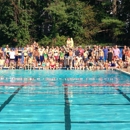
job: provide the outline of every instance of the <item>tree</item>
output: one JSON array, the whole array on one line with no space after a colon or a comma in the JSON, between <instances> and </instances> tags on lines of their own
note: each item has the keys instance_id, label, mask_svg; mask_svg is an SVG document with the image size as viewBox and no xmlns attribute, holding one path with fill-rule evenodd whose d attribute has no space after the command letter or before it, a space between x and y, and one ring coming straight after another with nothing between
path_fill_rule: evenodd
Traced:
<instances>
[{"instance_id":1,"label":"tree","mask_svg":"<svg viewBox=\"0 0 130 130\"><path fill-rule=\"evenodd\" d=\"M0 38L0 42L3 44L9 44L13 46L23 46L30 43L34 40L38 41L43 44L50 45L52 42L58 45L62 44L60 40L65 39L68 37L73 37L75 42L78 44L84 44L92 42L99 42L101 38L106 42L115 42L126 41L130 40L129 36L130 34L130 9L129 11L130 5L129 0L71 0L46 0L46 3L42 0L0 0ZM59 41L57 43L52 41Z\"/></svg>"},{"instance_id":2,"label":"tree","mask_svg":"<svg viewBox=\"0 0 130 130\"><path fill-rule=\"evenodd\" d=\"M66 7L64 2L60 0L54 0L54 2L51 2L50 5L46 8L45 9L46 12L48 12L51 22L52 23L50 23L52 27L51 29L51 33L52 37L56 37L57 34L61 31L63 30L60 30L61 26L67 22L67 17L68 17L66 13Z\"/></svg>"},{"instance_id":3,"label":"tree","mask_svg":"<svg viewBox=\"0 0 130 130\"><path fill-rule=\"evenodd\" d=\"M98 31L98 23L95 17L96 17L96 15L94 11L92 6L88 5L88 3L83 2L74 0L70 2L67 5L67 10L68 22L64 25L65 27L64 32L66 32L67 33L63 35L67 35L74 38L77 43L80 44L87 43L91 41L92 40L92 36L96 34Z\"/></svg>"}]
</instances>

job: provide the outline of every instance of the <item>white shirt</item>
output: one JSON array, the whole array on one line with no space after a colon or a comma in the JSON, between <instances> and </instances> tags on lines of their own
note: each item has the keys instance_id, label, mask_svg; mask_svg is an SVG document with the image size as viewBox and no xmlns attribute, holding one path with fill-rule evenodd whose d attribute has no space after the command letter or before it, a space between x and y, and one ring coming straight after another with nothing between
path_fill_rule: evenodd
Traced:
<instances>
[{"instance_id":1,"label":"white shirt","mask_svg":"<svg viewBox=\"0 0 130 130\"><path fill-rule=\"evenodd\" d=\"M10 59L15 59L15 52L14 51L10 51Z\"/></svg>"}]
</instances>

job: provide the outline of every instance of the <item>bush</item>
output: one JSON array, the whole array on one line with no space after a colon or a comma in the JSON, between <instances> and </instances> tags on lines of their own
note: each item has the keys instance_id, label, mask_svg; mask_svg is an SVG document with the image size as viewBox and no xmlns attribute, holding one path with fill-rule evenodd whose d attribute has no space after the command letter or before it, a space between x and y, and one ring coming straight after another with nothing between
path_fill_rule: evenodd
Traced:
<instances>
[{"instance_id":1,"label":"bush","mask_svg":"<svg viewBox=\"0 0 130 130\"><path fill-rule=\"evenodd\" d=\"M64 36L61 36L57 35L56 38L52 38L54 39L44 36L44 38L39 41L39 44L42 46L62 46L66 44L66 39L68 39Z\"/></svg>"}]
</instances>

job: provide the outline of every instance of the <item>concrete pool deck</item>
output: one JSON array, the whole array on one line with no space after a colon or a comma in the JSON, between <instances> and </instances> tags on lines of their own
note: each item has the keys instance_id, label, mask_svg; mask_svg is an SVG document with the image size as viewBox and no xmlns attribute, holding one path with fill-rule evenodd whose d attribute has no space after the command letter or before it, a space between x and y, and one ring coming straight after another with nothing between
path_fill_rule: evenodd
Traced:
<instances>
[{"instance_id":1,"label":"concrete pool deck","mask_svg":"<svg viewBox=\"0 0 130 130\"><path fill-rule=\"evenodd\" d=\"M126 74L130 76L130 66L127 68L119 69L117 68L113 69L119 71Z\"/></svg>"}]
</instances>

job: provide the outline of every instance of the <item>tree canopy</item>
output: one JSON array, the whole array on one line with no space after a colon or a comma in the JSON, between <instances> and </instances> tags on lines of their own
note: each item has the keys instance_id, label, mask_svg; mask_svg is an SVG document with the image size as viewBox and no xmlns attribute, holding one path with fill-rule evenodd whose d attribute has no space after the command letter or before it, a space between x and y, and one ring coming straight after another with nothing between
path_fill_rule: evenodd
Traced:
<instances>
[{"instance_id":1,"label":"tree canopy","mask_svg":"<svg viewBox=\"0 0 130 130\"><path fill-rule=\"evenodd\" d=\"M45 0L47 1L41 0L0 0L0 41L1 46L6 44L10 44L12 46L24 46L33 42L34 40L38 42L42 45L63 45L68 37L73 37L76 45L80 45L97 44L103 43L124 44L129 45L130 39L130 9L129 11L130 5L129 0Z\"/></svg>"}]
</instances>

